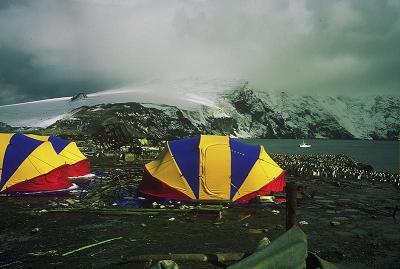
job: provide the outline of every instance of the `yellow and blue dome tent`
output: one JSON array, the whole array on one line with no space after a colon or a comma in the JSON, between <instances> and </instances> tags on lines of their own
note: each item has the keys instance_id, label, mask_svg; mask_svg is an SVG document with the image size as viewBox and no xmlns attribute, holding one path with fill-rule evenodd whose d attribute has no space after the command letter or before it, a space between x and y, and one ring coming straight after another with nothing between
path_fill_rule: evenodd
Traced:
<instances>
[{"instance_id":1,"label":"yellow and blue dome tent","mask_svg":"<svg viewBox=\"0 0 400 269\"><path fill-rule=\"evenodd\" d=\"M26 135L29 137L41 141L46 141L50 142L54 150L57 154L64 162L67 166L63 167L65 168L63 172L65 176L70 177L77 177L86 175L90 173L90 163L88 159L82 153L77 146L75 142L71 142L54 136L44 136L29 134Z\"/></svg>"},{"instance_id":2,"label":"yellow and blue dome tent","mask_svg":"<svg viewBox=\"0 0 400 269\"><path fill-rule=\"evenodd\" d=\"M29 192L52 191L66 189L73 185L69 179L63 175L63 171L65 163L55 152L51 143L46 141L40 141L19 133L0 133L0 192Z\"/></svg>"},{"instance_id":3,"label":"yellow and blue dome tent","mask_svg":"<svg viewBox=\"0 0 400 269\"><path fill-rule=\"evenodd\" d=\"M157 159L145 165L143 178L138 188L139 193L160 198L183 200L220 200L246 203L258 195L265 195L275 192L282 191L286 183L284 179L285 171L276 164L266 152L263 146L246 144L241 142L236 139L225 136L200 135L192 138L167 142L165 149Z\"/></svg>"}]
</instances>

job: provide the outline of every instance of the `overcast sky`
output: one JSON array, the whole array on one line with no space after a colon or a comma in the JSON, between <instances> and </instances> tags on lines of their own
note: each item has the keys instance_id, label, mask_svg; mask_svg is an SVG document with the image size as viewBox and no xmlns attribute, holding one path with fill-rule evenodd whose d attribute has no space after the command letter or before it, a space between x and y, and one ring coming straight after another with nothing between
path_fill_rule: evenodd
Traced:
<instances>
[{"instance_id":1,"label":"overcast sky","mask_svg":"<svg viewBox=\"0 0 400 269\"><path fill-rule=\"evenodd\" d=\"M132 84L153 79L169 80L190 77L244 79L261 89L305 93L328 94L400 94L400 1L375 0L341 1L324 0L228 1L166 1L162 0L124 1L87 0L83 1L49 0L22 1L10 0L0 0L0 105L60 96L69 96L79 92L93 92Z\"/></svg>"}]
</instances>

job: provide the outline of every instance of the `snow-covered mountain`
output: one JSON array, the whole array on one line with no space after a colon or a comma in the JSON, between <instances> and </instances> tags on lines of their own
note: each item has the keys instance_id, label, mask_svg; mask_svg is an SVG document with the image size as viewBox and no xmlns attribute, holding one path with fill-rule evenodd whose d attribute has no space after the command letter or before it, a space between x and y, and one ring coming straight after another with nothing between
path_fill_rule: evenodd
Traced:
<instances>
[{"instance_id":1,"label":"snow-covered mountain","mask_svg":"<svg viewBox=\"0 0 400 269\"><path fill-rule=\"evenodd\" d=\"M169 81L154 80L148 82L127 87L103 91L86 95L80 94L70 97L63 97L16 104L0 106L0 122L4 122L12 126L46 127L65 117L73 114L76 109L85 106L92 106L100 104L136 102L141 103L151 103L173 105L185 109L198 109L201 105L212 106L219 93L233 88L242 82L233 80L217 79L207 80L192 78L183 80Z\"/></svg>"},{"instance_id":2,"label":"snow-covered mountain","mask_svg":"<svg viewBox=\"0 0 400 269\"><path fill-rule=\"evenodd\" d=\"M28 125L46 127L52 124L47 130L54 132L67 132L93 135L102 131L104 126L123 126L123 130L134 136L153 136L159 138L178 138L199 133L206 133L232 135L239 137L320 138L396 139L398 138L400 127L400 96L369 96L357 97L317 96L299 95L273 91L258 91L253 89L245 82L221 80L204 81L200 80L186 80L167 83L158 81L140 85L134 88L106 91L73 98L67 97L0 107L0 120L14 126Z\"/></svg>"},{"instance_id":3,"label":"snow-covered mountain","mask_svg":"<svg viewBox=\"0 0 400 269\"><path fill-rule=\"evenodd\" d=\"M383 139L395 139L399 136L400 124L400 96L377 96L357 97L310 96L290 94L283 92L262 92L253 90L244 85L224 95L216 106L221 108L219 113L230 115L238 121L238 135L245 134L254 137L286 137L333 138Z\"/></svg>"}]
</instances>

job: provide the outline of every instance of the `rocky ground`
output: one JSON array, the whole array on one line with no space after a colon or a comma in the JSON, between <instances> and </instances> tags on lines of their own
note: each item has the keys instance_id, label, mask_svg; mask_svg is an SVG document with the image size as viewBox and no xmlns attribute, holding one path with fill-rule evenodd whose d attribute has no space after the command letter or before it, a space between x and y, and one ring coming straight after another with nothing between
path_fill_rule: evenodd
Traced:
<instances>
[{"instance_id":1,"label":"rocky ground","mask_svg":"<svg viewBox=\"0 0 400 269\"><path fill-rule=\"evenodd\" d=\"M146 264L120 264L126 257L143 254L239 252L252 252L260 239L266 236L272 241L284 232L285 218L285 205L254 205L243 207L224 205L201 206L166 203L162 205L135 199L134 189L140 180L142 163L128 164L93 160L93 168L98 176L90 180L76 181L85 191L61 197L57 196L35 197L1 197L0 208L0 268L146 268ZM400 242L399 223L400 213L394 209L400 204L400 194L391 184L382 182L357 181L340 178L334 179L305 176L290 176L286 179L300 186L297 217L300 226L308 236L309 250L330 261L348 268L397 268L400 263ZM210 264L179 263L180 268L219 268ZM81 247L102 242L105 240L113 240L105 243L79 250Z\"/></svg>"}]
</instances>

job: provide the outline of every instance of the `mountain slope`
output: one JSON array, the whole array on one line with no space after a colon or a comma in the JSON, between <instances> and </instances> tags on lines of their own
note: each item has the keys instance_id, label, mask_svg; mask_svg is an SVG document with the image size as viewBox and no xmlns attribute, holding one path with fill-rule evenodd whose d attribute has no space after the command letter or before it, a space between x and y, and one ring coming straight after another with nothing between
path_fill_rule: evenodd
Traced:
<instances>
[{"instance_id":1,"label":"mountain slope","mask_svg":"<svg viewBox=\"0 0 400 269\"><path fill-rule=\"evenodd\" d=\"M388 139L394 140L398 138L400 127L400 96L337 97L333 96L309 96L270 91L258 91L250 88L247 83L227 81L195 82L186 81L176 84L167 84L165 89L180 88L183 94L171 96L166 93L167 98L162 100L163 105L146 102L156 100L156 89L160 90L164 83L147 85L144 91L134 90L107 91L88 95L81 98L60 98L17 105L0 107L0 120L12 125L34 123L44 127L51 125L45 131L62 134L93 136L114 128L119 129L131 136L140 137L152 137L162 139L171 139L184 137L199 133L230 135L241 137L280 138ZM24 113L32 117L26 120L14 120L23 117Z\"/></svg>"}]
</instances>

